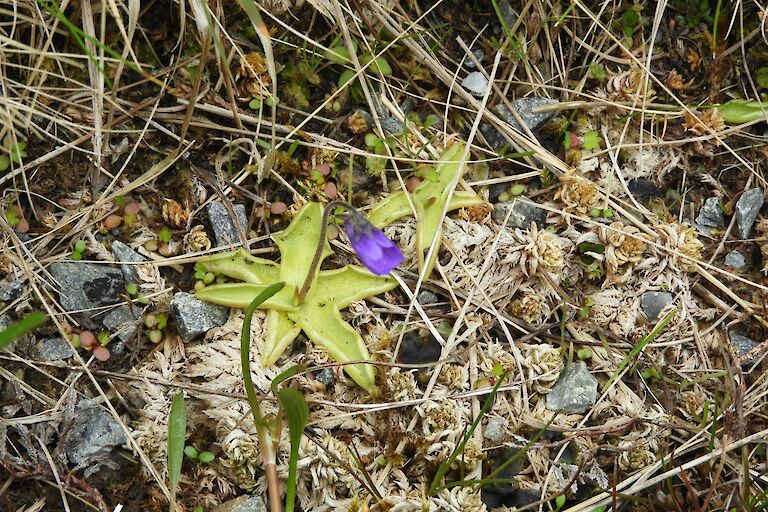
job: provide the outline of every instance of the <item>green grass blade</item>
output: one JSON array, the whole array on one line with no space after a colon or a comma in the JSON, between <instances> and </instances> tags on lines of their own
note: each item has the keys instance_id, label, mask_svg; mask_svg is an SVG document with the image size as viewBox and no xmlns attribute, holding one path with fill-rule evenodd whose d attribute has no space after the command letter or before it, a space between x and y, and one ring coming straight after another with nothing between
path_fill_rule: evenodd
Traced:
<instances>
[{"instance_id":1,"label":"green grass blade","mask_svg":"<svg viewBox=\"0 0 768 512\"><path fill-rule=\"evenodd\" d=\"M475 419L470 427L465 434L461 442L453 451L447 460L440 465L430 485L428 494L433 495L439 489L440 483L455 461L459 454L463 453L467 443L471 438L475 430L485 414L492 404L500 386L504 380L502 376L493 387L485 401L478 415Z\"/></svg>"},{"instance_id":2,"label":"green grass blade","mask_svg":"<svg viewBox=\"0 0 768 512\"><path fill-rule=\"evenodd\" d=\"M651 332L638 341L636 345L632 348L628 354L622 361L607 383L602 388L601 393L605 393L606 390L609 389L613 382L629 363L629 361L641 352L645 346L656 338L667 325L677 314L677 309L675 309L657 324Z\"/></svg>"},{"instance_id":3,"label":"green grass blade","mask_svg":"<svg viewBox=\"0 0 768 512\"><path fill-rule=\"evenodd\" d=\"M179 392L173 399L168 422L167 457L168 475L169 485L171 489L171 494L173 498L170 511L174 511L174 503L184 455L184 448L186 432L186 412L183 392Z\"/></svg>"},{"instance_id":4,"label":"green grass blade","mask_svg":"<svg viewBox=\"0 0 768 512\"><path fill-rule=\"evenodd\" d=\"M302 372L306 371L307 367L303 365L296 365L289 368L275 377L272 381L270 386L272 392L276 397L279 393L278 385L288 379Z\"/></svg>"},{"instance_id":5,"label":"green grass blade","mask_svg":"<svg viewBox=\"0 0 768 512\"><path fill-rule=\"evenodd\" d=\"M277 396L280 405L283 410L289 430L290 445L289 470L288 475L285 508L285 512L293 512L295 502L296 488L296 478L299 448L304 429L308 421L309 411L308 405L303 394L292 388L287 387L280 390Z\"/></svg>"},{"instance_id":6,"label":"green grass blade","mask_svg":"<svg viewBox=\"0 0 768 512\"><path fill-rule=\"evenodd\" d=\"M253 314L258 306L280 291L284 287L284 282L279 282L267 287L260 293L253 300L245 311L242 331L241 334L241 365L243 376L244 385L255 423L257 429L263 428L263 421L259 405L259 400L254 388L250 372L250 328Z\"/></svg>"},{"instance_id":7,"label":"green grass blade","mask_svg":"<svg viewBox=\"0 0 768 512\"><path fill-rule=\"evenodd\" d=\"M4 349L11 345L12 342L21 336L46 322L47 316L41 312L35 311L24 318L10 325L7 329L0 331L0 350Z\"/></svg>"}]
</instances>

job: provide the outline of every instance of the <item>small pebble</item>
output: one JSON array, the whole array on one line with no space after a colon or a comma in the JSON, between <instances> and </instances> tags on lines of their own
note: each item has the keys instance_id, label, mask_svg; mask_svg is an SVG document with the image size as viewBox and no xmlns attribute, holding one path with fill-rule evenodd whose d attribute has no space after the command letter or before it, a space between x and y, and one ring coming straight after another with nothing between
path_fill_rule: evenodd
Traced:
<instances>
[{"instance_id":1,"label":"small pebble","mask_svg":"<svg viewBox=\"0 0 768 512\"><path fill-rule=\"evenodd\" d=\"M467 75L461 84L467 91L476 96L484 96L489 84L488 80L483 73L476 71Z\"/></svg>"},{"instance_id":2,"label":"small pebble","mask_svg":"<svg viewBox=\"0 0 768 512\"><path fill-rule=\"evenodd\" d=\"M426 290L419 293L417 300L421 305L425 305L434 304L438 302L438 297L432 292Z\"/></svg>"},{"instance_id":3,"label":"small pebble","mask_svg":"<svg viewBox=\"0 0 768 512\"><path fill-rule=\"evenodd\" d=\"M725 257L724 261L727 266L737 269L744 267L746 263L745 257L738 251L735 250L728 253Z\"/></svg>"},{"instance_id":4,"label":"small pebble","mask_svg":"<svg viewBox=\"0 0 768 512\"><path fill-rule=\"evenodd\" d=\"M475 49L472 53L478 62L482 63L484 57L484 53L482 49ZM476 67L475 63L471 57L467 56L463 63L467 69L475 69Z\"/></svg>"},{"instance_id":5,"label":"small pebble","mask_svg":"<svg viewBox=\"0 0 768 512\"><path fill-rule=\"evenodd\" d=\"M280 215L286 212L288 208L286 204L286 203L279 201L270 204L270 213L276 215Z\"/></svg>"}]
</instances>

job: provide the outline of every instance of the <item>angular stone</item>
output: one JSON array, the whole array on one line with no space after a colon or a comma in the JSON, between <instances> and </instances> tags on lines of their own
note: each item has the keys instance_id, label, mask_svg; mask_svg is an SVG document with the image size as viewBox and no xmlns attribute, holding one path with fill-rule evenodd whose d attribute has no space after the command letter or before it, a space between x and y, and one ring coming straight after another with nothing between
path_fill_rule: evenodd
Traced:
<instances>
[{"instance_id":1,"label":"angular stone","mask_svg":"<svg viewBox=\"0 0 768 512\"><path fill-rule=\"evenodd\" d=\"M20 297L24 289L26 281L22 279L16 280L0 284L0 301L9 302L13 301Z\"/></svg>"},{"instance_id":2,"label":"angular stone","mask_svg":"<svg viewBox=\"0 0 768 512\"><path fill-rule=\"evenodd\" d=\"M695 220L698 227L705 227L724 228L724 218L723 211L720 206L720 199L717 197L709 197L701 208ZM709 234L707 229L705 234ZM705 231L700 229L703 233Z\"/></svg>"},{"instance_id":3,"label":"angular stone","mask_svg":"<svg viewBox=\"0 0 768 512\"><path fill-rule=\"evenodd\" d=\"M546 405L547 409L561 412L581 414L587 411L595 404L597 397L597 389L598 383L594 376L590 374L584 361L578 361L567 367L546 398Z\"/></svg>"},{"instance_id":4,"label":"angular stone","mask_svg":"<svg viewBox=\"0 0 768 512\"><path fill-rule=\"evenodd\" d=\"M331 385L335 382L335 376L333 370L330 368L323 368L315 377L315 379L320 382L327 387Z\"/></svg>"},{"instance_id":5,"label":"angular stone","mask_svg":"<svg viewBox=\"0 0 768 512\"><path fill-rule=\"evenodd\" d=\"M482 49L475 49L472 53L476 60L481 63L484 59L485 55ZM471 70L477 68L474 62L468 55L463 63L466 68Z\"/></svg>"},{"instance_id":6,"label":"angular stone","mask_svg":"<svg viewBox=\"0 0 768 512\"><path fill-rule=\"evenodd\" d=\"M237 244L241 242L240 235L240 229L246 232L248 221L245 212L245 206L241 204L231 205L237 219L238 227L230 216L226 207L221 202L213 202L208 204L207 211L209 217L209 221L213 230L217 247L226 245Z\"/></svg>"},{"instance_id":7,"label":"angular stone","mask_svg":"<svg viewBox=\"0 0 768 512\"><path fill-rule=\"evenodd\" d=\"M229 308L204 302L197 299L189 293L180 292L175 294L170 304L170 311L176 323L178 331L184 342L189 342L213 328L222 325L227 321L229 314Z\"/></svg>"},{"instance_id":8,"label":"angular stone","mask_svg":"<svg viewBox=\"0 0 768 512\"><path fill-rule=\"evenodd\" d=\"M135 284L140 282L140 280L135 266L129 263L141 263L147 260L127 245L117 240L112 242L112 252L116 260L120 263L120 267L126 282Z\"/></svg>"},{"instance_id":9,"label":"angular stone","mask_svg":"<svg viewBox=\"0 0 768 512\"><path fill-rule=\"evenodd\" d=\"M119 339L123 341L129 340L135 333L142 318L143 310L134 306L122 305L110 311L101 318L102 323L112 334L116 334Z\"/></svg>"},{"instance_id":10,"label":"angular stone","mask_svg":"<svg viewBox=\"0 0 768 512\"><path fill-rule=\"evenodd\" d=\"M518 17L517 13L513 9L510 0L500 0L498 4L499 11L506 27L511 30L517 21Z\"/></svg>"},{"instance_id":11,"label":"angular stone","mask_svg":"<svg viewBox=\"0 0 768 512\"><path fill-rule=\"evenodd\" d=\"M708 237L713 237L711 230L714 228L723 229L725 225L724 215L721 206L720 198L714 197L710 197L705 202L698 214L695 220L695 227L704 235Z\"/></svg>"},{"instance_id":12,"label":"angular stone","mask_svg":"<svg viewBox=\"0 0 768 512\"><path fill-rule=\"evenodd\" d=\"M734 349L736 356L742 356L748 353L753 349L759 345L759 343L741 334L733 332L729 332L728 335L730 341Z\"/></svg>"},{"instance_id":13,"label":"angular stone","mask_svg":"<svg viewBox=\"0 0 768 512\"><path fill-rule=\"evenodd\" d=\"M548 105L553 105L559 103L558 101L553 99L540 97L525 97L513 101L512 105L528 128L533 131L554 117L557 112L553 110L542 112L533 112L536 108ZM493 110L504 120L516 129L521 130L520 126L510 110L503 103L499 103Z\"/></svg>"},{"instance_id":14,"label":"angular stone","mask_svg":"<svg viewBox=\"0 0 768 512\"><path fill-rule=\"evenodd\" d=\"M412 97L408 96L403 99L403 100L399 105L400 110L404 116L415 110L416 105L416 101Z\"/></svg>"},{"instance_id":15,"label":"angular stone","mask_svg":"<svg viewBox=\"0 0 768 512\"><path fill-rule=\"evenodd\" d=\"M739 269L743 268L746 264L746 260L744 256L738 251L734 250L725 255L724 261L725 265L729 266L735 269Z\"/></svg>"},{"instance_id":16,"label":"angular stone","mask_svg":"<svg viewBox=\"0 0 768 512\"><path fill-rule=\"evenodd\" d=\"M254 495L243 495L221 504L213 508L212 512L267 512L267 509L262 498L262 497Z\"/></svg>"},{"instance_id":17,"label":"angular stone","mask_svg":"<svg viewBox=\"0 0 768 512\"><path fill-rule=\"evenodd\" d=\"M483 437L493 442L499 442L504 438L507 421L504 417L496 416L489 420L483 431Z\"/></svg>"},{"instance_id":18,"label":"angular stone","mask_svg":"<svg viewBox=\"0 0 768 512\"><path fill-rule=\"evenodd\" d=\"M65 310L70 311L85 310L101 306L119 303L123 300L121 296L125 291L125 283L121 270L95 264L76 262L61 262L50 265L50 273L56 281L55 285L59 293L59 301Z\"/></svg>"},{"instance_id":19,"label":"angular stone","mask_svg":"<svg viewBox=\"0 0 768 512\"><path fill-rule=\"evenodd\" d=\"M762 189L758 188L754 188L743 193L739 198L735 206L735 215L740 237L743 239L748 238L750 232L764 201L764 194Z\"/></svg>"},{"instance_id":20,"label":"angular stone","mask_svg":"<svg viewBox=\"0 0 768 512\"><path fill-rule=\"evenodd\" d=\"M97 455L107 453L116 447L124 445L127 441L124 431L108 411L100 406L92 403L88 399L83 399L76 405L74 420L64 442L64 449L70 462L74 464L80 464Z\"/></svg>"},{"instance_id":21,"label":"angular stone","mask_svg":"<svg viewBox=\"0 0 768 512\"><path fill-rule=\"evenodd\" d=\"M437 303L439 300L437 296L432 292L425 290L420 292L417 298L418 303L422 305L426 305L433 304Z\"/></svg>"},{"instance_id":22,"label":"angular stone","mask_svg":"<svg viewBox=\"0 0 768 512\"><path fill-rule=\"evenodd\" d=\"M475 71L468 74L463 80L461 84L467 91L476 96L483 96L487 90L489 85L488 80L482 72Z\"/></svg>"},{"instance_id":23,"label":"angular stone","mask_svg":"<svg viewBox=\"0 0 768 512\"><path fill-rule=\"evenodd\" d=\"M11 318L8 314L0 314L0 331L2 331L8 328L13 322Z\"/></svg>"},{"instance_id":24,"label":"angular stone","mask_svg":"<svg viewBox=\"0 0 768 512\"><path fill-rule=\"evenodd\" d=\"M384 117L380 119L380 124L383 130L388 133L397 135L403 133L405 128L403 123L398 119L394 117Z\"/></svg>"},{"instance_id":25,"label":"angular stone","mask_svg":"<svg viewBox=\"0 0 768 512\"><path fill-rule=\"evenodd\" d=\"M494 209L492 213L492 219L499 223L503 223L507 216L510 209L512 210L507 221L507 227L525 229L529 229L534 222L539 229L545 226L547 217L547 211L535 204L531 204L527 201L532 201L526 197L522 196L521 197L494 205Z\"/></svg>"},{"instance_id":26,"label":"angular stone","mask_svg":"<svg viewBox=\"0 0 768 512\"><path fill-rule=\"evenodd\" d=\"M528 128L532 131L537 129L553 117L557 111L534 112L534 109L541 106L559 103L557 100L547 98L531 97L526 97L513 101L512 105ZM500 133L490 124L481 124L480 129L481 132L491 146L498 150L507 144L505 137ZM522 130L515 117L506 105L502 103L492 109L501 119L508 123L517 130Z\"/></svg>"},{"instance_id":27,"label":"angular stone","mask_svg":"<svg viewBox=\"0 0 768 512\"><path fill-rule=\"evenodd\" d=\"M653 321L657 320L660 312L668 305L672 302L673 298L672 294L668 292L653 291L649 291L642 294L641 299L641 308L648 319L648 320Z\"/></svg>"},{"instance_id":28,"label":"angular stone","mask_svg":"<svg viewBox=\"0 0 768 512\"><path fill-rule=\"evenodd\" d=\"M35 355L36 359L43 361L55 361L68 359L74 356L74 352L70 344L66 340L57 337L41 341L38 346Z\"/></svg>"}]
</instances>

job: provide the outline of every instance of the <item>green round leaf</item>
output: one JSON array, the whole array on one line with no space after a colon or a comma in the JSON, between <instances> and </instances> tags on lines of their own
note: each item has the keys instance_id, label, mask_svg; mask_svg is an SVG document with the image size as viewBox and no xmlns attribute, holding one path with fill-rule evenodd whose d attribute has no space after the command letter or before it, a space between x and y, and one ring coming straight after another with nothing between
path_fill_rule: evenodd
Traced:
<instances>
[{"instance_id":1,"label":"green round leaf","mask_svg":"<svg viewBox=\"0 0 768 512\"><path fill-rule=\"evenodd\" d=\"M194 446L188 445L184 447L184 453L187 458L194 460L198 458L199 452Z\"/></svg>"},{"instance_id":2,"label":"green round leaf","mask_svg":"<svg viewBox=\"0 0 768 512\"><path fill-rule=\"evenodd\" d=\"M207 451L203 451L198 454L198 460L202 463L207 464L211 462L215 459L215 455L211 452Z\"/></svg>"}]
</instances>

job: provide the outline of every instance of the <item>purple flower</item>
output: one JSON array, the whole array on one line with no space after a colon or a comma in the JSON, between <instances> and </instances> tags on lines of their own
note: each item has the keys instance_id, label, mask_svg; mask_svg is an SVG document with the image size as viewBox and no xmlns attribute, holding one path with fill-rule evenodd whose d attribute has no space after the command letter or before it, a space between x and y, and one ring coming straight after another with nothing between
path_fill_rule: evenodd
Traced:
<instances>
[{"instance_id":1,"label":"purple flower","mask_svg":"<svg viewBox=\"0 0 768 512\"><path fill-rule=\"evenodd\" d=\"M375 274L380 275L386 275L404 260L404 256L397 246L380 230L374 226L363 216L353 209L349 209L348 214L343 226L358 257L365 267Z\"/></svg>"}]
</instances>

